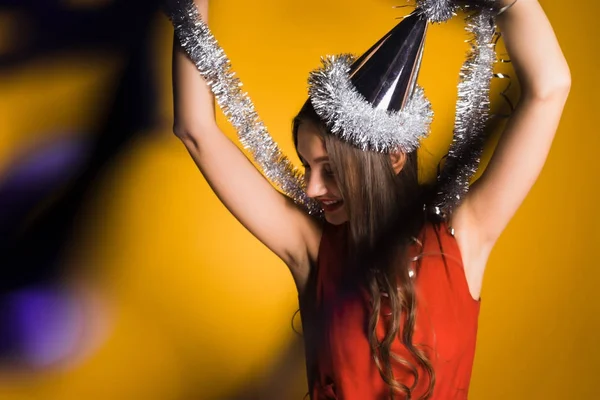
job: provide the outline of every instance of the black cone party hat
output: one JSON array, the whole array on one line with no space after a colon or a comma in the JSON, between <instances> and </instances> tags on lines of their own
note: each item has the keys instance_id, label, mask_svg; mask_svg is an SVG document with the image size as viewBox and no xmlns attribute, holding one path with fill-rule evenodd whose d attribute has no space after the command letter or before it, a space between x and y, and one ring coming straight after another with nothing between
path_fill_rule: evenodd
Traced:
<instances>
[{"instance_id":1,"label":"black cone party hat","mask_svg":"<svg viewBox=\"0 0 600 400\"><path fill-rule=\"evenodd\" d=\"M406 17L355 61L350 55L331 56L323 59L323 67L312 72L309 78L309 99L318 115L323 119L332 133L362 149L386 152L397 150L411 151L417 148L421 138L427 135L433 114L430 105L423 92L416 84L424 47L428 21L420 12L416 11Z\"/></svg>"},{"instance_id":2,"label":"black cone party hat","mask_svg":"<svg viewBox=\"0 0 600 400\"><path fill-rule=\"evenodd\" d=\"M376 108L398 111L403 107L414 90L420 67L428 23L425 17L418 13L413 13L405 18L353 63L350 74L352 83L361 95Z\"/></svg>"}]
</instances>

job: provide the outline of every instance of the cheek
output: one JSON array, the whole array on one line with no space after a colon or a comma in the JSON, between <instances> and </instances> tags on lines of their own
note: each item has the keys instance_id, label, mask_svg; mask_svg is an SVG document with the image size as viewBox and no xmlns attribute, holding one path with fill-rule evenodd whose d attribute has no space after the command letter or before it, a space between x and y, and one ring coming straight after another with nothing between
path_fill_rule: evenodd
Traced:
<instances>
[{"instance_id":1,"label":"cheek","mask_svg":"<svg viewBox=\"0 0 600 400\"><path fill-rule=\"evenodd\" d=\"M332 192L339 196L340 194L340 190L338 185L334 177L327 177L326 181L327 183L327 188Z\"/></svg>"}]
</instances>

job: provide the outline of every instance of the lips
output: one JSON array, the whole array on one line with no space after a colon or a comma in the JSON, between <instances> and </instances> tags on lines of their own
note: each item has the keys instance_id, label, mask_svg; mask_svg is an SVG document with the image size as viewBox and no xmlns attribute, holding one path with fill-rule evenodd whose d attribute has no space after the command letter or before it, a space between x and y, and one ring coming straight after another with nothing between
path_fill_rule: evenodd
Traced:
<instances>
[{"instance_id":1,"label":"lips","mask_svg":"<svg viewBox=\"0 0 600 400\"><path fill-rule=\"evenodd\" d=\"M324 211L329 212L330 212L334 211L338 209L342 206L343 202L341 199L321 199L320 202Z\"/></svg>"}]
</instances>

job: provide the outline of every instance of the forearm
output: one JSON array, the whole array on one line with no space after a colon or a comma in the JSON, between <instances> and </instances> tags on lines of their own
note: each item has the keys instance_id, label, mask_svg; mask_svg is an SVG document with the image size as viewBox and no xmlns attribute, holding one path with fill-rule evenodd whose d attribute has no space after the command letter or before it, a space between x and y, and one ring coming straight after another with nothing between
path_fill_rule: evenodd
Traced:
<instances>
[{"instance_id":1,"label":"forearm","mask_svg":"<svg viewBox=\"0 0 600 400\"><path fill-rule=\"evenodd\" d=\"M515 4L497 18L497 23L503 35L504 41L520 83L523 96L546 97L559 93L566 93L570 85L570 75L569 68L560 47L551 25L542 8L537 0L518 0ZM513 0L500 0L501 5L511 4Z\"/></svg>"},{"instance_id":2,"label":"forearm","mask_svg":"<svg viewBox=\"0 0 600 400\"><path fill-rule=\"evenodd\" d=\"M203 78L180 44L180 39L175 35L173 43L173 62L172 67L174 111L174 131L179 136L199 133L195 131L214 127L215 121L214 96ZM207 23L208 15L208 1L204 0L200 1L196 0L195 4L203 20Z\"/></svg>"}]
</instances>

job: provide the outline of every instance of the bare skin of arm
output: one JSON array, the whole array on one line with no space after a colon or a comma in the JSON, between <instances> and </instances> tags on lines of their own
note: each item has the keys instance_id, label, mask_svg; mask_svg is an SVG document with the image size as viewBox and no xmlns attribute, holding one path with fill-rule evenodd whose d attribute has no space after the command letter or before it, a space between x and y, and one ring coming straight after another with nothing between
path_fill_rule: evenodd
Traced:
<instances>
[{"instance_id":1,"label":"bare skin of arm","mask_svg":"<svg viewBox=\"0 0 600 400\"><path fill-rule=\"evenodd\" d=\"M254 166L243 153L218 127L215 120L214 98L208 86L175 38L173 52L174 128L175 134L183 143L204 177L220 200L233 215L257 238L284 261L289 268L296 283L299 293L303 291L311 265L316 260L321 232L320 224L295 205L292 200L277 191ZM208 1L197 0L196 5L204 20L207 21L208 11Z\"/></svg>"},{"instance_id":2,"label":"bare skin of arm","mask_svg":"<svg viewBox=\"0 0 600 400\"><path fill-rule=\"evenodd\" d=\"M491 160L481 178L473 184L465 200L454 214L451 221L463 258L465 272L473 298L479 298L485 268L489 254L498 238L523 201L538 177L547 158L570 88L571 80L568 66L549 21L537 0L519 0L497 20L520 83L522 94L519 103L507 124ZM510 4L513 0L501 0L502 5Z\"/></svg>"}]
</instances>

